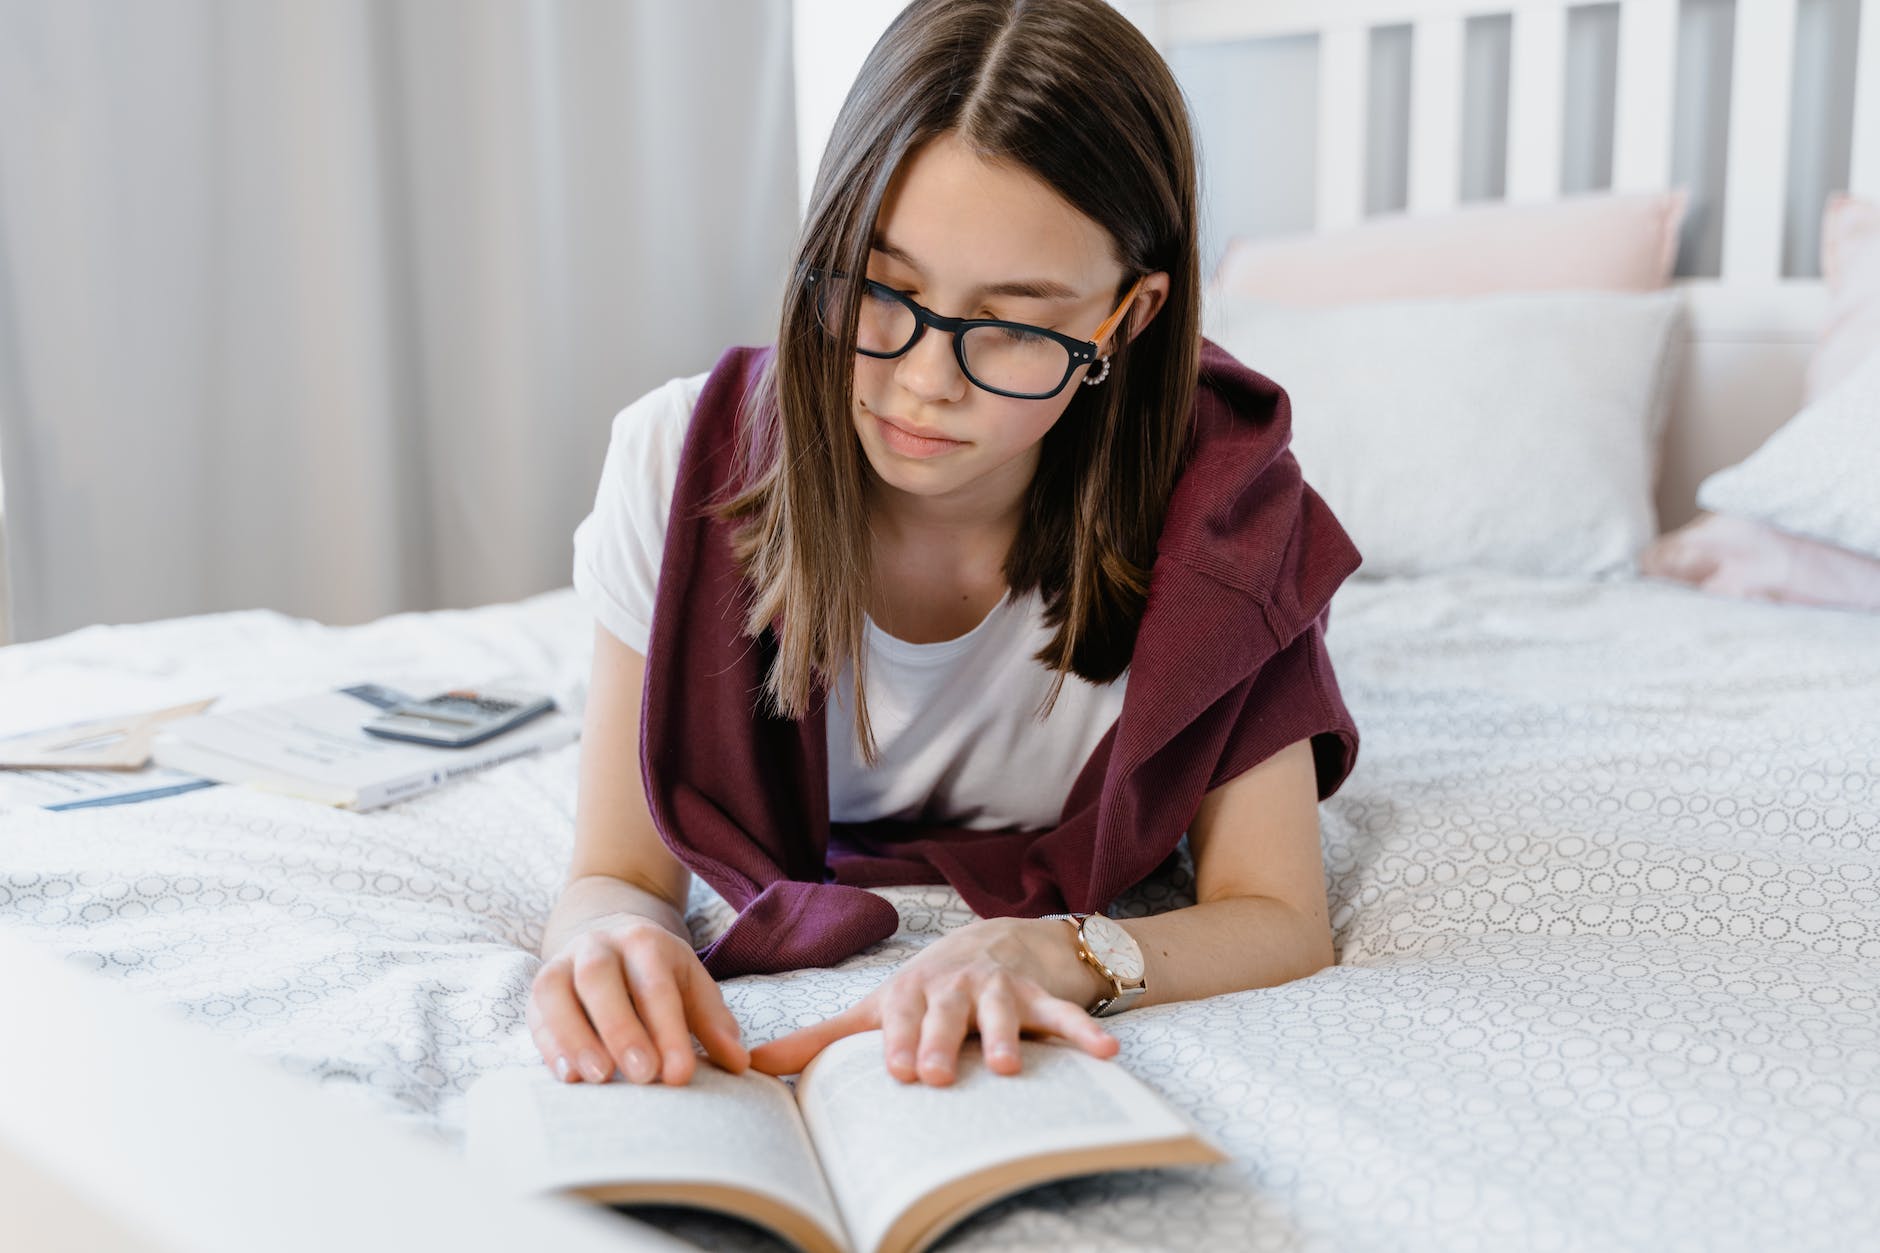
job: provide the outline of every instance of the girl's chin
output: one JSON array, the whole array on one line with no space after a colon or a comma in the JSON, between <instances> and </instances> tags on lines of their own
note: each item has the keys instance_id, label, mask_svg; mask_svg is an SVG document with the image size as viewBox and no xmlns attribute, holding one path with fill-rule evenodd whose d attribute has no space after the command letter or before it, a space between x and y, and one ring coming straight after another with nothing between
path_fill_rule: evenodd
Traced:
<instances>
[{"instance_id":1,"label":"girl's chin","mask_svg":"<svg viewBox=\"0 0 1880 1253\"><path fill-rule=\"evenodd\" d=\"M887 486L913 494L924 495L939 495L958 487L957 460L951 457L928 461L912 460L889 453L879 453L864 446L866 457L877 479Z\"/></svg>"}]
</instances>

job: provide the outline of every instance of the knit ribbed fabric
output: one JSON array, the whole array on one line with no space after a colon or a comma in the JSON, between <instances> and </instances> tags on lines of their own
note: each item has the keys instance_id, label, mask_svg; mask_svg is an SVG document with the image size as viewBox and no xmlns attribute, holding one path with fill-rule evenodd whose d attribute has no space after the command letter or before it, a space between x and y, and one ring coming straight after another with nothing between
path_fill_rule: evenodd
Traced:
<instances>
[{"instance_id":1,"label":"knit ribbed fabric","mask_svg":"<svg viewBox=\"0 0 1880 1253\"><path fill-rule=\"evenodd\" d=\"M713 368L695 406L682 453L655 599L642 703L641 762L645 792L660 836L670 850L739 911L732 925L698 954L714 978L831 965L895 933L899 915L871 886L949 882L981 917L1097 911L1170 859L1206 793L1299 739L1311 737L1321 801L1334 793L1356 764L1359 734L1337 687L1324 640L1332 593L1359 566L1360 554L1289 452L1290 406L1284 390L1203 338L1188 460L1167 509L1119 718L1085 763L1054 829L996 831L894 820L831 824L822 686L800 721L773 717L764 710L761 689L776 646L770 630L754 640L741 633L748 593L731 552L729 527L704 508L735 471L739 406L775 346L729 348Z\"/></svg>"}]
</instances>

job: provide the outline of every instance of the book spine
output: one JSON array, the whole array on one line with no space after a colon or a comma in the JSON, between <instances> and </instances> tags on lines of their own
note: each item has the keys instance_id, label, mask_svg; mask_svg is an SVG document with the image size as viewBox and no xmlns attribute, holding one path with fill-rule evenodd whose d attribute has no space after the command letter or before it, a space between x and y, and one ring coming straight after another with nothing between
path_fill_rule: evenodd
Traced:
<instances>
[{"instance_id":1,"label":"book spine","mask_svg":"<svg viewBox=\"0 0 1880 1253\"><path fill-rule=\"evenodd\" d=\"M570 726L566 735L511 748L483 758L454 765L425 769L404 777L362 787L351 807L361 811L380 807L430 791L452 780L522 757L561 747L577 738L576 729Z\"/></svg>"}]
</instances>

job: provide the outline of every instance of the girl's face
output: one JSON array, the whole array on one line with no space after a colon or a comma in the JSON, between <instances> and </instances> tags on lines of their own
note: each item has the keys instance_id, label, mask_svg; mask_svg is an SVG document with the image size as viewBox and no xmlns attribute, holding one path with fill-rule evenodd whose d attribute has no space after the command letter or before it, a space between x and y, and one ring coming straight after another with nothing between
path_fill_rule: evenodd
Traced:
<instances>
[{"instance_id":1,"label":"girl's face","mask_svg":"<svg viewBox=\"0 0 1880 1253\"><path fill-rule=\"evenodd\" d=\"M1008 318L1088 339L1114 309L1124 270L1113 258L1107 232L1027 171L985 163L948 133L911 152L889 185L877 218L867 274L943 316ZM951 335L929 326L910 350L891 360L856 354L853 422L873 471L890 491L1007 509L1033 477L1041 439L1068 406L1091 366L1080 366L1059 394L1039 401L1000 396L973 385L960 370ZM1170 279L1159 272L1145 282L1125 323L1140 331L1165 298ZM1054 294L1002 294L989 290L996 285L1028 282L1053 290ZM1099 347L1105 354L1126 337L1119 327Z\"/></svg>"}]
</instances>

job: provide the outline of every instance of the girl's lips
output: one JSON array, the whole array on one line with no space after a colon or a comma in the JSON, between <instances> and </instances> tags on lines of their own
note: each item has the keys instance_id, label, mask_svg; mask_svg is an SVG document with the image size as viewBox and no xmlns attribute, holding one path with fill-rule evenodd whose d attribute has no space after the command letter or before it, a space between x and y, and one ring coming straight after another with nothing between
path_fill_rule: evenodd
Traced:
<instances>
[{"instance_id":1,"label":"girl's lips","mask_svg":"<svg viewBox=\"0 0 1880 1253\"><path fill-rule=\"evenodd\" d=\"M874 414L881 436L890 449L904 456L923 459L941 455L965 445L965 441L960 441L917 435L905 430L877 414Z\"/></svg>"}]
</instances>

